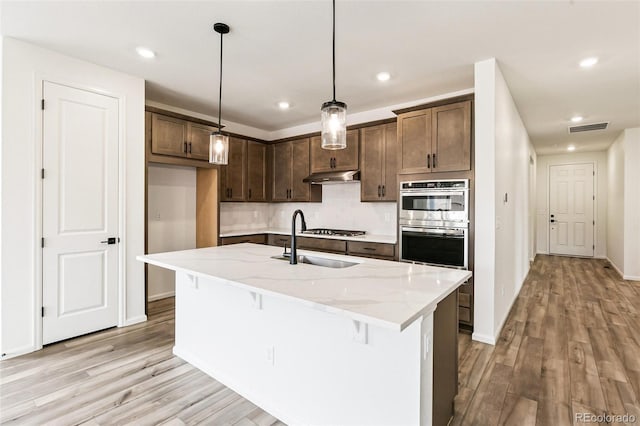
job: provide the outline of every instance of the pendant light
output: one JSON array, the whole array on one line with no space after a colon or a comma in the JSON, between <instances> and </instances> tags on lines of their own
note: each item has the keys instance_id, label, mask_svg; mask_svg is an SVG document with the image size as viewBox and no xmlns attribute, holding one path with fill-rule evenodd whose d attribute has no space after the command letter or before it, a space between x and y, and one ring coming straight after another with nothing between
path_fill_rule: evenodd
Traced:
<instances>
[{"instance_id":1,"label":"pendant light","mask_svg":"<svg viewBox=\"0 0 640 426\"><path fill-rule=\"evenodd\" d=\"M336 100L335 92L335 0L333 0L333 94L333 99L322 104L321 111L321 124L322 128L321 133L321 147L324 149L333 150L344 149L347 147L346 140L346 113L347 107L346 103L342 102Z\"/></svg>"},{"instance_id":2,"label":"pendant light","mask_svg":"<svg viewBox=\"0 0 640 426\"><path fill-rule=\"evenodd\" d=\"M222 71L223 49L223 35L229 33L230 29L229 26L223 23L215 23L213 29L220 34L220 64L219 87L218 125L218 129L210 135L209 156L209 163L220 165L224 165L228 164L229 143L229 137L221 133L221 110L222 88Z\"/></svg>"}]
</instances>

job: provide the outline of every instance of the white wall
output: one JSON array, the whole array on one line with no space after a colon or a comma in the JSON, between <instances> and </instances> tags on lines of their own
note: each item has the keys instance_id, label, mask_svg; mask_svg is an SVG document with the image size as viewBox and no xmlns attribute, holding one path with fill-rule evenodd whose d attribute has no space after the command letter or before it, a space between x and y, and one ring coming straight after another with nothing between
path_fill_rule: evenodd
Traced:
<instances>
[{"instance_id":1,"label":"white wall","mask_svg":"<svg viewBox=\"0 0 640 426\"><path fill-rule=\"evenodd\" d=\"M220 228L222 233L238 230L272 228L279 228L290 229L292 213L297 209L303 210L308 228L327 228L357 230L365 230L368 234L381 235L396 235L397 217L397 202L360 202L360 182L351 183L323 185L322 203L221 203L220 216Z\"/></svg>"},{"instance_id":2,"label":"white wall","mask_svg":"<svg viewBox=\"0 0 640 426\"><path fill-rule=\"evenodd\" d=\"M144 279L143 265L135 260L135 256L144 252L144 80L68 57L18 40L5 38L2 53L2 151L1 190L2 197L1 286L2 324L0 330L0 350L6 358L41 348L41 321L39 315L41 300L40 264L41 212L40 198L41 188L39 173L41 166L41 112L39 106L42 95L42 79L109 94L120 99L121 147L121 185L123 197L120 207L122 285L124 286L123 307L118 325L126 325L145 320Z\"/></svg>"},{"instance_id":3,"label":"white wall","mask_svg":"<svg viewBox=\"0 0 640 426\"><path fill-rule=\"evenodd\" d=\"M609 172L608 191L608 213L609 217L607 239L607 257L624 279L640 281L640 185L640 166L640 128L624 129L607 151Z\"/></svg>"},{"instance_id":4,"label":"white wall","mask_svg":"<svg viewBox=\"0 0 640 426\"><path fill-rule=\"evenodd\" d=\"M604 259L607 255L607 207L609 199L608 194L608 165L607 154L604 150L597 152L579 152L551 155L542 155L538 157L537 176L537 189L536 200L537 212L536 216L537 224L537 253L544 254L549 254L549 167L553 165L559 165L589 163L593 163L595 172L594 181L594 194L596 198L594 213L594 219L596 223L594 233L595 257Z\"/></svg>"},{"instance_id":5,"label":"white wall","mask_svg":"<svg viewBox=\"0 0 640 426\"><path fill-rule=\"evenodd\" d=\"M529 138L505 80L494 58L475 63L475 107L476 201L475 224L474 332L473 339L495 344L503 324L529 270L530 230L529 223L531 190L529 163L530 155L536 161Z\"/></svg>"},{"instance_id":6,"label":"white wall","mask_svg":"<svg viewBox=\"0 0 640 426\"><path fill-rule=\"evenodd\" d=\"M155 253L179 250L192 249L196 247L196 169L192 167L184 167L156 164L151 164L148 171L148 253ZM175 284L174 271L149 265L148 270L148 301L173 296L175 291Z\"/></svg>"},{"instance_id":7,"label":"white wall","mask_svg":"<svg viewBox=\"0 0 640 426\"><path fill-rule=\"evenodd\" d=\"M614 267L622 274L624 269L624 243L625 239L624 224L624 207L625 203L624 190L624 131L619 136L609 148L607 152L608 162L608 185L607 208L608 212L607 231L607 257Z\"/></svg>"},{"instance_id":8,"label":"white wall","mask_svg":"<svg viewBox=\"0 0 640 426\"><path fill-rule=\"evenodd\" d=\"M640 165L640 128L624 129L624 158L625 162L624 169L624 232L625 236L624 247L624 279L640 281Z\"/></svg>"}]
</instances>

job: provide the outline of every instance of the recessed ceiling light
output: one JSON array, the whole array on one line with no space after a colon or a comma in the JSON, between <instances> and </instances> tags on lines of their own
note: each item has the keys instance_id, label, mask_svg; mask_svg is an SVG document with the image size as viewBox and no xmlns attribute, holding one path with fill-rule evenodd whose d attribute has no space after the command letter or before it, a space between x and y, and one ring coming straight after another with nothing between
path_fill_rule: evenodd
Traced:
<instances>
[{"instance_id":1,"label":"recessed ceiling light","mask_svg":"<svg viewBox=\"0 0 640 426\"><path fill-rule=\"evenodd\" d=\"M285 110L290 108L290 106L289 102L285 101L279 101L277 105L281 110Z\"/></svg>"},{"instance_id":2,"label":"recessed ceiling light","mask_svg":"<svg viewBox=\"0 0 640 426\"><path fill-rule=\"evenodd\" d=\"M580 63L580 67L587 68L591 67L598 63L598 58L596 57L591 57L583 59Z\"/></svg>"},{"instance_id":3,"label":"recessed ceiling light","mask_svg":"<svg viewBox=\"0 0 640 426\"><path fill-rule=\"evenodd\" d=\"M137 47L136 50L137 53L144 58L145 58L149 59L155 57L155 52L148 48L144 47Z\"/></svg>"},{"instance_id":4,"label":"recessed ceiling light","mask_svg":"<svg viewBox=\"0 0 640 426\"><path fill-rule=\"evenodd\" d=\"M583 120L583 117L581 116L575 116L571 118L571 121L575 123L579 122Z\"/></svg>"},{"instance_id":5,"label":"recessed ceiling light","mask_svg":"<svg viewBox=\"0 0 640 426\"><path fill-rule=\"evenodd\" d=\"M386 72L381 72L377 74L376 77L378 81L387 81L391 78L390 73Z\"/></svg>"},{"instance_id":6,"label":"recessed ceiling light","mask_svg":"<svg viewBox=\"0 0 640 426\"><path fill-rule=\"evenodd\" d=\"M567 147L567 151L575 151L576 147L574 145L570 145Z\"/></svg>"}]
</instances>

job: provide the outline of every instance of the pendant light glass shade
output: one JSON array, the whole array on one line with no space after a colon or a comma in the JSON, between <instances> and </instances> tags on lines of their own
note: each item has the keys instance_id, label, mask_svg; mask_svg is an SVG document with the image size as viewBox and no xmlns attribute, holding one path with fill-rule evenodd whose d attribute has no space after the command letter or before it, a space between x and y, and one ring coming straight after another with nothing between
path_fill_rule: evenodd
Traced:
<instances>
[{"instance_id":1,"label":"pendant light glass shade","mask_svg":"<svg viewBox=\"0 0 640 426\"><path fill-rule=\"evenodd\" d=\"M333 0L332 52L333 78L333 100L323 103L321 110L321 148L329 150L336 150L347 148L346 137L346 114L347 104L336 100L335 75L335 0Z\"/></svg>"},{"instance_id":2,"label":"pendant light glass shade","mask_svg":"<svg viewBox=\"0 0 640 426\"><path fill-rule=\"evenodd\" d=\"M324 149L333 150L344 149L347 147L346 138L346 104L338 101L331 101L323 103L321 110L321 124L322 128L321 135L321 147Z\"/></svg>"},{"instance_id":3,"label":"pendant light glass shade","mask_svg":"<svg viewBox=\"0 0 640 426\"><path fill-rule=\"evenodd\" d=\"M222 129L221 123L222 97L222 81L223 39L223 35L229 33L230 29L229 26L223 23L218 23L214 24L214 31L220 34L220 60L219 83L218 126L218 130L210 135L209 154L209 163L219 165L228 165L229 141L228 136L224 135L219 131Z\"/></svg>"},{"instance_id":4,"label":"pendant light glass shade","mask_svg":"<svg viewBox=\"0 0 640 426\"><path fill-rule=\"evenodd\" d=\"M228 136L224 135L219 132L215 132L210 135L209 154L209 163L214 164L219 164L224 165L228 164L229 140Z\"/></svg>"}]
</instances>

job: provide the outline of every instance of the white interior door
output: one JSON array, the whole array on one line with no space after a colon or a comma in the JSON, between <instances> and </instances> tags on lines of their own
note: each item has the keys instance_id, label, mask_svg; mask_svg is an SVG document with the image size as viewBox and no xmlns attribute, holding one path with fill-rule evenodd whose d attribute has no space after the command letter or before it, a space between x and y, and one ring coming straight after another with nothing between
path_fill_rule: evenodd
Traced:
<instances>
[{"instance_id":1,"label":"white interior door","mask_svg":"<svg viewBox=\"0 0 640 426\"><path fill-rule=\"evenodd\" d=\"M57 341L117 325L118 313L118 144L118 100L111 97L44 81L45 108L43 112L43 254L43 344ZM109 244L109 238L114 238L116 244Z\"/></svg>"},{"instance_id":2,"label":"white interior door","mask_svg":"<svg viewBox=\"0 0 640 426\"><path fill-rule=\"evenodd\" d=\"M593 256L594 252L594 168L593 164L570 164L572 165L550 166L549 192L550 254L582 256Z\"/></svg>"}]
</instances>

